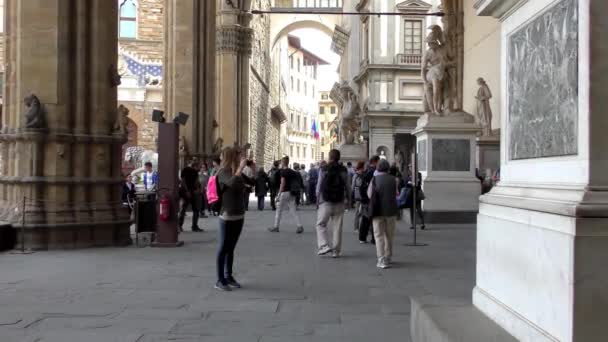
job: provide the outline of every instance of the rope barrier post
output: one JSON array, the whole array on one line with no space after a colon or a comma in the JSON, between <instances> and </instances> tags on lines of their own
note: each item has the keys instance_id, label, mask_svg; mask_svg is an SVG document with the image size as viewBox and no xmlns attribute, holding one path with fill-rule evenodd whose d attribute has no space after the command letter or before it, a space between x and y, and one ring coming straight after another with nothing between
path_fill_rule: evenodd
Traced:
<instances>
[{"instance_id":1,"label":"rope barrier post","mask_svg":"<svg viewBox=\"0 0 608 342\"><path fill-rule=\"evenodd\" d=\"M21 252L25 254L25 232L26 212L26 198L27 197L23 196L22 205L22 210L21 239Z\"/></svg>"}]
</instances>

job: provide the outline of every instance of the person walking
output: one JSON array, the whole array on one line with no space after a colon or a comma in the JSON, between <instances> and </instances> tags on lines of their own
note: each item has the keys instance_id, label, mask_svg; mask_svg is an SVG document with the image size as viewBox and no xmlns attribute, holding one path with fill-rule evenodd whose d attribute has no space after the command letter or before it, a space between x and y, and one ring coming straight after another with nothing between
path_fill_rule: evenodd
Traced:
<instances>
[{"instance_id":1,"label":"person walking","mask_svg":"<svg viewBox=\"0 0 608 342\"><path fill-rule=\"evenodd\" d=\"M363 214L363 210L367 207L361 203L364 196L362 196L362 191L366 191L368 190L363 188L363 180L365 163L363 161L359 161L356 166L351 186L353 195L352 196L355 203L355 212L354 227L354 231L358 232L361 221ZM366 241L360 243L366 243Z\"/></svg>"},{"instance_id":2,"label":"person walking","mask_svg":"<svg viewBox=\"0 0 608 342\"><path fill-rule=\"evenodd\" d=\"M294 172L295 171L297 183L299 183L300 184L296 186L294 183L293 194L295 197L296 206L296 210L301 204L301 194L303 185L303 181L302 177L300 173L300 164L298 163L294 163L293 168Z\"/></svg>"},{"instance_id":3,"label":"person walking","mask_svg":"<svg viewBox=\"0 0 608 342\"><path fill-rule=\"evenodd\" d=\"M350 161L346 163L346 167L348 172L348 183L352 185L352 182L356 172L354 166L353 168L353 164ZM353 197L354 193L351 193L350 196L350 202L352 206L347 209L354 209L355 201Z\"/></svg>"},{"instance_id":4,"label":"person walking","mask_svg":"<svg viewBox=\"0 0 608 342\"><path fill-rule=\"evenodd\" d=\"M125 181L122 187L122 202L124 207L128 208L129 215L133 215L132 214L136 196L136 189L135 185L132 181L132 176L129 174L125 176Z\"/></svg>"},{"instance_id":5,"label":"person walking","mask_svg":"<svg viewBox=\"0 0 608 342\"><path fill-rule=\"evenodd\" d=\"M186 211L189 206L192 208L193 215L192 222L192 232L202 232L203 230L198 227L199 210L198 197L199 197L200 185L198 176L199 174L199 166L198 162L191 162L190 166L186 166L181 172L181 178L179 192L181 206L178 218L178 222L179 232L183 231L183 225L186 215Z\"/></svg>"},{"instance_id":6,"label":"person walking","mask_svg":"<svg viewBox=\"0 0 608 342\"><path fill-rule=\"evenodd\" d=\"M241 153L239 149L235 147L225 147L222 152L221 163L217 172L218 192L221 202L219 217L219 229L218 248L216 260L217 281L214 288L224 291L232 291L233 288L241 288L241 284L233 277L233 269L235 250L244 225L245 211L243 198L245 190L245 184L254 185L254 180L244 175L243 170L247 164L247 159L241 159Z\"/></svg>"},{"instance_id":7,"label":"person walking","mask_svg":"<svg viewBox=\"0 0 608 342\"><path fill-rule=\"evenodd\" d=\"M340 151L334 149L329 152L329 162L325 168L320 171L319 180L317 190L317 198L319 202L319 208L317 214L317 235L318 255L325 255L331 252L334 258L340 257L341 253L341 246L343 222L344 214L346 207L350 207L350 202L351 186L348 182L348 172L346 168L339 164L340 158ZM333 238L330 243L329 236L330 227L333 233ZM347 204L345 208L345 201Z\"/></svg>"},{"instance_id":8,"label":"person walking","mask_svg":"<svg viewBox=\"0 0 608 342\"><path fill-rule=\"evenodd\" d=\"M206 210L208 207L207 199L206 195L207 187L210 176L208 168L207 163L203 162L200 169L199 174L199 182L201 189L199 198L200 202L199 207L200 215L198 217L207 218Z\"/></svg>"},{"instance_id":9,"label":"person walking","mask_svg":"<svg viewBox=\"0 0 608 342\"><path fill-rule=\"evenodd\" d=\"M298 192L301 188L300 175L289 167L289 157L285 156L282 160L282 168L280 172L280 182L278 200L278 207L276 212L274 225L267 229L271 232L280 232L280 224L283 212L289 210L296 222L297 228L296 233L300 234L303 233L304 229L299 216L296 210L296 196L298 196Z\"/></svg>"},{"instance_id":10,"label":"person walking","mask_svg":"<svg viewBox=\"0 0 608 342\"><path fill-rule=\"evenodd\" d=\"M421 224L421 229L425 230L425 226L424 213L422 207L422 202L425 198L424 192L422 190L422 175L419 171L418 173L415 187L416 195L416 202L415 204L416 208L415 210L418 215L420 222L416 222ZM414 202L413 196L414 194L414 186L410 178L406 186L409 190L408 195L410 197L408 200L409 204ZM414 208L413 204L410 208L410 219L411 225L410 229L415 229L414 224Z\"/></svg>"},{"instance_id":11,"label":"person walking","mask_svg":"<svg viewBox=\"0 0 608 342\"><path fill-rule=\"evenodd\" d=\"M364 207L362 210L362 217L361 222L359 226L359 239L360 243L366 243L368 235L371 233L371 238L370 243L375 244L375 239L373 229L372 221L369 215L371 211L369 206L370 204L370 200L368 196L366 191L371 183L378 163L381 159L377 155L370 158L368 167L366 171L364 172L362 186L365 190L361 192L362 197L361 202Z\"/></svg>"},{"instance_id":12,"label":"person walking","mask_svg":"<svg viewBox=\"0 0 608 342\"><path fill-rule=\"evenodd\" d=\"M270 180L263 167L260 167L257 176L255 180L255 193L258 200L258 210L263 212L265 205L265 198L268 193Z\"/></svg>"},{"instance_id":13,"label":"person walking","mask_svg":"<svg viewBox=\"0 0 608 342\"><path fill-rule=\"evenodd\" d=\"M270 195L270 199L272 210L275 211L276 209L276 200L280 185L280 161L274 161L273 165L268 175L269 179Z\"/></svg>"},{"instance_id":14,"label":"person walking","mask_svg":"<svg viewBox=\"0 0 608 342\"><path fill-rule=\"evenodd\" d=\"M249 209L250 195L253 191L253 186L248 184L245 184L244 201L245 211L248 211ZM247 160L246 166L243 171L243 175L244 175L249 178L254 178L255 173L254 175L253 161L249 160Z\"/></svg>"},{"instance_id":15,"label":"person walking","mask_svg":"<svg viewBox=\"0 0 608 342\"><path fill-rule=\"evenodd\" d=\"M145 192L146 191L156 191L157 189L159 179L157 171L153 171L153 164L150 162L146 162L144 165L143 183Z\"/></svg>"},{"instance_id":16,"label":"person walking","mask_svg":"<svg viewBox=\"0 0 608 342\"><path fill-rule=\"evenodd\" d=\"M312 162L310 166L309 177L307 195L309 199L309 204L315 204L317 203L316 194L316 189L318 181L318 165L312 164Z\"/></svg>"},{"instance_id":17,"label":"person walking","mask_svg":"<svg viewBox=\"0 0 608 342\"><path fill-rule=\"evenodd\" d=\"M307 194L308 185L309 179L309 175L307 171L305 169L305 165L300 163L300 167L299 171L302 181L302 188L300 198L300 203L303 204L310 204L309 201L310 200Z\"/></svg>"},{"instance_id":18,"label":"person walking","mask_svg":"<svg viewBox=\"0 0 608 342\"><path fill-rule=\"evenodd\" d=\"M377 170L368 189L368 195L370 199L373 226L376 243L377 257L378 258L377 267L385 269L390 267L393 249L393 241L398 210L396 198L396 194L398 190L398 182L397 178L389 173L390 164L385 160L381 160L378 165Z\"/></svg>"}]
</instances>

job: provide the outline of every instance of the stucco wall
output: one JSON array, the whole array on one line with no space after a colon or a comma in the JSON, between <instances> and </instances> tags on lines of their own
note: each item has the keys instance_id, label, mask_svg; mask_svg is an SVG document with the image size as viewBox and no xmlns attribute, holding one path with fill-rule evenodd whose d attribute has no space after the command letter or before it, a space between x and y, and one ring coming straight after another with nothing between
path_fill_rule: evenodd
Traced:
<instances>
[{"instance_id":1,"label":"stucco wall","mask_svg":"<svg viewBox=\"0 0 608 342\"><path fill-rule=\"evenodd\" d=\"M464 110L476 116L476 104L475 95L477 94L478 86L476 81L478 77L483 77L486 81L492 92L493 96L491 103L493 113L492 128L496 129L500 128L500 100L501 95L500 80L501 75L500 68L500 37L501 27L500 23L497 19L490 17L481 17L477 16L474 7L475 0L464 0L464 24L465 28L464 39Z\"/></svg>"}]
</instances>

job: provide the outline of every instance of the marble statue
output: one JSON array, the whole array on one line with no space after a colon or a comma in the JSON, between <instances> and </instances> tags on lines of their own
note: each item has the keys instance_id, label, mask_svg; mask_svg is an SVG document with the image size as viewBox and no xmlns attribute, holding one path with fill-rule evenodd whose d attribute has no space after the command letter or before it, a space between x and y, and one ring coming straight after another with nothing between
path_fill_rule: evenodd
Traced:
<instances>
[{"instance_id":1,"label":"marble statue","mask_svg":"<svg viewBox=\"0 0 608 342\"><path fill-rule=\"evenodd\" d=\"M397 169L401 172L403 172L404 168L405 158L403 152L398 149L397 149L395 153L395 162Z\"/></svg>"},{"instance_id":2,"label":"marble statue","mask_svg":"<svg viewBox=\"0 0 608 342\"><path fill-rule=\"evenodd\" d=\"M492 112L490 104L490 99L492 98L492 94L487 84L483 78L478 78L477 81L479 88L476 96L475 97L477 101L477 116L482 127L482 136L492 136Z\"/></svg>"},{"instance_id":3,"label":"marble statue","mask_svg":"<svg viewBox=\"0 0 608 342\"><path fill-rule=\"evenodd\" d=\"M213 146L212 151L215 154L219 154L221 151L223 147L223 140L221 137L217 139Z\"/></svg>"},{"instance_id":4,"label":"marble statue","mask_svg":"<svg viewBox=\"0 0 608 342\"><path fill-rule=\"evenodd\" d=\"M178 144L179 156L182 157L187 156L188 154L188 150L185 136L180 136L179 139Z\"/></svg>"},{"instance_id":5,"label":"marble statue","mask_svg":"<svg viewBox=\"0 0 608 342\"><path fill-rule=\"evenodd\" d=\"M45 128L44 109L38 97L34 94L30 94L29 96L25 97L24 102L26 107L26 111L24 114L26 120L25 124L25 128L32 129L40 129Z\"/></svg>"},{"instance_id":6,"label":"marble statue","mask_svg":"<svg viewBox=\"0 0 608 342\"><path fill-rule=\"evenodd\" d=\"M422 64L422 76L424 84L425 94L425 107L429 112L440 116L446 110L445 105L444 90L446 90L446 84L448 79L447 74L447 69L449 65L449 60L445 46L441 45L439 36L435 33L431 32L426 39L429 48L424 54Z\"/></svg>"},{"instance_id":7,"label":"marble statue","mask_svg":"<svg viewBox=\"0 0 608 342\"><path fill-rule=\"evenodd\" d=\"M113 128L114 133L121 134L127 134L128 132L128 125L129 121L128 117L129 113L129 109L125 107L125 106L121 104L117 109L116 113L117 117L115 122Z\"/></svg>"},{"instance_id":8,"label":"marble statue","mask_svg":"<svg viewBox=\"0 0 608 342\"><path fill-rule=\"evenodd\" d=\"M385 160L387 159L386 155L384 150L381 150L380 153L379 158Z\"/></svg>"},{"instance_id":9,"label":"marble statue","mask_svg":"<svg viewBox=\"0 0 608 342\"><path fill-rule=\"evenodd\" d=\"M339 127L340 137L342 144L350 145L359 143L360 119L361 108L357 96L347 82L344 82L340 88L340 95L342 102L342 109L339 118Z\"/></svg>"}]
</instances>

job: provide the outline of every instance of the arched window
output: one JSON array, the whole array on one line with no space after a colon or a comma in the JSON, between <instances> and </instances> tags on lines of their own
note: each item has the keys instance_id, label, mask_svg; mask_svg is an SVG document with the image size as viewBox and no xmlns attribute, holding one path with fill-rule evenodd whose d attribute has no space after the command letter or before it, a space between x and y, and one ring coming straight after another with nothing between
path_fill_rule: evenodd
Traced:
<instances>
[{"instance_id":1,"label":"arched window","mask_svg":"<svg viewBox=\"0 0 608 342\"><path fill-rule=\"evenodd\" d=\"M119 11L120 15L119 22L119 38L137 38L137 5L136 0L119 0Z\"/></svg>"}]
</instances>

